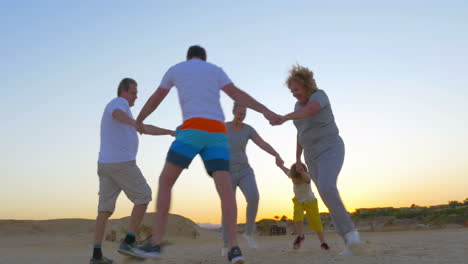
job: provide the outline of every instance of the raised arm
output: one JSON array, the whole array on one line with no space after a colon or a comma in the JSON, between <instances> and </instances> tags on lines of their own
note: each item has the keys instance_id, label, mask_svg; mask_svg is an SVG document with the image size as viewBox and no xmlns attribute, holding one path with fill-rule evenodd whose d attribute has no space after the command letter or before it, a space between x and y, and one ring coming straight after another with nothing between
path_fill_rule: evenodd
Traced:
<instances>
[{"instance_id":1,"label":"raised arm","mask_svg":"<svg viewBox=\"0 0 468 264\"><path fill-rule=\"evenodd\" d=\"M296 168L297 172L301 173L304 172L304 168L302 166L301 158L303 150L303 148L301 144L299 142L299 136L297 136L296 153Z\"/></svg>"},{"instance_id":2,"label":"raised arm","mask_svg":"<svg viewBox=\"0 0 468 264\"><path fill-rule=\"evenodd\" d=\"M136 120L136 126L137 130L141 133L144 133L144 129L143 122L159 105L162 102L169 92L169 90L164 88L159 87L148 100L140 112Z\"/></svg>"},{"instance_id":3,"label":"raised arm","mask_svg":"<svg viewBox=\"0 0 468 264\"><path fill-rule=\"evenodd\" d=\"M283 165L279 166L278 166L286 175L287 176L290 178L291 178L290 171L290 170Z\"/></svg>"},{"instance_id":4,"label":"raised arm","mask_svg":"<svg viewBox=\"0 0 468 264\"><path fill-rule=\"evenodd\" d=\"M266 152L275 157L277 166L283 165L284 163L279 154L280 153L277 153L271 145L265 141L259 136L254 136L253 138L252 136L252 141L258 146Z\"/></svg>"},{"instance_id":5,"label":"raised arm","mask_svg":"<svg viewBox=\"0 0 468 264\"><path fill-rule=\"evenodd\" d=\"M235 101L244 106L251 109L263 114L266 119L270 121L270 123L275 123L282 119L281 117L273 112L246 93L242 90L236 87L233 83L228 83L230 84L225 85L222 89L225 93Z\"/></svg>"},{"instance_id":6,"label":"raised arm","mask_svg":"<svg viewBox=\"0 0 468 264\"><path fill-rule=\"evenodd\" d=\"M309 101L306 106L300 109L290 113L283 117L287 120L296 120L306 118L315 114L319 112L320 110L320 105L318 102L314 101Z\"/></svg>"}]
</instances>

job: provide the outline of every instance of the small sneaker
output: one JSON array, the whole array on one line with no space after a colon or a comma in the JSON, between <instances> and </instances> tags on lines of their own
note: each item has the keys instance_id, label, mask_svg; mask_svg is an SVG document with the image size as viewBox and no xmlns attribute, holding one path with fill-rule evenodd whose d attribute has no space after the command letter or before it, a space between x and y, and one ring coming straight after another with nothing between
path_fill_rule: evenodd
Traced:
<instances>
[{"instance_id":1,"label":"small sneaker","mask_svg":"<svg viewBox=\"0 0 468 264\"><path fill-rule=\"evenodd\" d=\"M113 263L113 260L105 257L103 257L99 259L91 258L90 260L90 264L109 264Z\"/></svg>"},{"instance_id":2,"label":"small sneaker","mask_svg":"<svg viewBox=\"0 0 468 264\"><path fill-rule=\"evenodd\" d=\"M345 240L347 245L350 245L356 243L361 243L359 233L355 230L353 231L351 231L345 234Z\"/></svg>"},{"instance_id":3,"label":"small sneaker","mask_svg":"<svg viewBox=\"0 0 468 264\"><path fill-rule=\"evenodd\" d=\"M257 248L256 242L254 240L252 236L248 235L245 233L244 232L243 236L246 240L248 245L250 248L255 248L253 249Z\"/></svg>"},{"instance_id":4,"label":"small sneaker","mask_svg":"<svg viewBox=\"0 0 468 264\"><path fill-rule=\"evenodd\" d=\"M237 264L242 264L244 263L244 259L242 255L242 253L239 247L237 246L236 246L232 248L231 249L228 253L228 261L229 259L230 263Z\"/></svg>"},{"instance_id":5,"label":"small sneaker","mask_svg":"<svg viewBox=\"0 0 468 264\"><path fill-rule=\"evenodd\" d=\"M125 242L125 240L123 240L120 244L120 246L118 250L116 251L119 253L126 256L131 256L136 257L137 255L135 251L137 248L137 246L135 242L130 244Z\"/></svg>"},{"instance_id":6,"label":"small sneaker","mask_svg":"<svg viewBox=\"0 0 468 264\"><path fill-rule=\"evenodd\" d=\"M365 254L365 245L361 242L359 234L356 230L349 232L345 234L345 248L340 254L341 256L358 255Z\"/></svg>"},{"instance_id":7,"label":"small sneaker","mask_svg":"<svg viewBox=\"0 0 468 264\"><path fill-rule=\"evenodd\" d=\"M322 243L321 246L322 249L328 251L330 250L330 248L327 243Z\"/></svg>"},{"instance_id":8,"label":"small sneaker","mask_svg":"<svg viewBox=\"0 0 468 264\"><path fill-rule=\"evenodd\" d=\"M135 256L141 258L160 258L161 254L161 246L159 245L152 246L151 242L147 242L147 243L139 247L134 250Z\"/></svg>"},{"instance_id":9,"label":"small sneaker","mask_svg":"<svg viewBox=\"0 0 468 264\"><path fill-rule=\"evenodd\" d=\"M227 256L228 250L228 248L227 247L223 247L222 249L221 247L221 256L223 256L223 257Z\"/></svg>"},{"instance_id":10,"label":"small sneaker","mask_svg":"<svg viewBox=\"0 0 468 264\"><path fill-rule=\"evenodd\" d=\"M349 256L353 255L353 253L346 245L343 251L338 254L341 256Z\"/></svg>"},{"instance_id":11,"label":"small sneaker","mask_svg":"<svg viewBox=\"0 0 468 264\"><path fill-rule=\"evenodd\" d=\"M301 243L305 240L305 236L303 235L301 236L297 236L293 244L293 248L295 249L299 249L301 247Z\"/></svg>"}]
</instances>

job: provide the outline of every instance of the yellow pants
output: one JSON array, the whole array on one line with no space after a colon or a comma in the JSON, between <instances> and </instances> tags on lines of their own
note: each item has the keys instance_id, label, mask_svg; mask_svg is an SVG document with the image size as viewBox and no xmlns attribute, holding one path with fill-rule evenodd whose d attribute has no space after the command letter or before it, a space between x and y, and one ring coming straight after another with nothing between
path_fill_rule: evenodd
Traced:
<instances>
[{"instance_id":1,"label":"yellow pants","mask_svg":"<svg viewBox=\"0 0 468 264\"><path fill-rule=\"evenodd\" d=\"M323 225L322 225L319 213L317 199L315 199L309 202L304 203L300 203L296 198L293 198L294 208L294 214L293 218L294 222L300 222L304 221L304 210L306 213L309 225L309 228L317 232L322 232L323 230Z\"/></svg>"}]
</instances>

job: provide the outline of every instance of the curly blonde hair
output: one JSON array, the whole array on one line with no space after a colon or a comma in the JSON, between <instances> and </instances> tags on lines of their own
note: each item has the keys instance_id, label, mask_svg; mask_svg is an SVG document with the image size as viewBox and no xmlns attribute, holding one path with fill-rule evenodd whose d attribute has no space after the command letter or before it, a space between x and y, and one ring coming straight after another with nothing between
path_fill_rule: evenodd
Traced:
<instances>
[{"instance_id":1,"label":"curly blonde hair","mask_svg":"<svg viewBox=\"0 0 468 264\"><path fill-rule=\"evenodd\" d=\"M287 78L286 83L287 87L290 88L290 84L292 80L294 80L300 83L307 91L309 95L313 93L318 90L313 74L312 70L311 72L307 67L300 66L299 64L297 64L293 66L289 72L289 77Z\"/></svg>"},{"instance_id":2,"label":"curly blonde hair","mask_svg":"<svg viewBox=\"0 0 468 264\"><path fill-rule=\"evenodd\" d=\"M290 170L290 174L292 178L301 178L302 176L301 174L297 172L296 168L296 164L295 163L291 165ZM301 163L302 166L306 172L308 171L307 166L303 163Z\"/></svg>"}]
</instances>

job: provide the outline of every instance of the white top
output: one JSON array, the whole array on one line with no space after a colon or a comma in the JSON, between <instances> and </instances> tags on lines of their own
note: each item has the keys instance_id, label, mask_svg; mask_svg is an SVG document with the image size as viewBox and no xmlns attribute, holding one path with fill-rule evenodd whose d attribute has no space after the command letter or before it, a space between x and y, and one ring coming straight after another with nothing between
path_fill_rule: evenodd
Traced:
<instances>
[{"instance_id":1,"label":"white top","mask_svg":"<svg viewBox=\"0 0 468 264\"><path fill-rule=\"evenodd\" d=\"M224 122L224 116L220 102L220 89L226 85L232 82L223 70L217 66L199 59L192 59L177 64L173 66L167 71L163 77L159 87L169 89L175 86L178 91L179 102L182 110L183 122L191 118L200 117Z\"/></svg>"},{"instance_id":2,"label":"white top","mask_svg":"<svg viewBox=\"0 0 468 264\"><path fill-rule=\"evenodd\" d=\"M135 160L138 148L138 136L134 127L120 122L113 118L112 114L114 110L119 109L127 114L129 117L133 118L129 105L127 100L121 97L117 97L108 103L104 111L101 121L101 130L100 137L101 139L98 163L117 163Z\"/></svg>"},{"instance_id":3,"label":"white top","mask_svg":"<svg viewBox=\"0 0 468 264\"><path fill-rule=\"evenodd\" d=\"M294 184L294 191L295 197L300 203L304 203L309 202L315 199L315 197L312 191L310 183L303 183L301 184Z\"/></svg>"}]
</instances>

